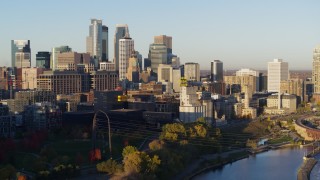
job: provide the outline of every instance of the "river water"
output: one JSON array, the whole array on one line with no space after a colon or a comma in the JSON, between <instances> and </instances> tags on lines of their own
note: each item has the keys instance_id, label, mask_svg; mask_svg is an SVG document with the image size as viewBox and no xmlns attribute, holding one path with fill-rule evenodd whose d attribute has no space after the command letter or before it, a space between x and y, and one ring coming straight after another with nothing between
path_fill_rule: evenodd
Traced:
<instances>
[{"instance_id":1,"label":"river water","mask_svg":"<svg viewBox=\"0 0 320 180\"><path fill-rule=\"evenodd\" d=\"M297 173L298 169L302 163L304 154L311 149L296 147L281 148L281 149L267 151L245 159L240 160L230 164L228 164L218 169L211 170L204 172L193 178L193 180L251 180L293 180L297 179Z\"/></svg>"}]
</instances>

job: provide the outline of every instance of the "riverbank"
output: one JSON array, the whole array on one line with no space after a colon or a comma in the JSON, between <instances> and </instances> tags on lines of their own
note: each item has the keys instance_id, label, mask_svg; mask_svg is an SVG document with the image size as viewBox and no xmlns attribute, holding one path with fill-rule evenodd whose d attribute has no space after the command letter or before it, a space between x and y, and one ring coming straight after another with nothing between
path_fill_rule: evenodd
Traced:
<instances>
[{"instance_id":1,"label":"riverbank","mask_svg":"<svg viewBox=\"0 0 320 180\"><path fill-rule=\"evenodd\" d=\"M281 143L272 145L272 146L268 145L263 147L256 151L249 150L243 149L242 151L234 152L225 152L229 154L222 153L221 155L210 156L207 156L207 159L202 159L200 164L198 161L201 161L199 160L193 165L198 165L198 168L194 168L193 170L189 171L190 173L187 175L180 177L180 179L191 179L196 176L208 170L217 168L222 167L228 164L236 162L236 161L244 159L249 157L250 154L257 154L265 152L271 150L269 149L276 150L274 149L284 148L292 146L296 146L295 145L288 142L284 143Z\"/></svg>"},{"instance_id":2,"label":"riverbank","mask_svg":"<svg viewBox=\"0 0 320 180\"><path fill-rule=\"evenodd\" d=\"M249 157L249 152L245 151L242 151L242 152L230 154L227 158L221 158L213 160L210 161L206 160L201 164L201 168L196 170L195 171L195 172L188 176L183 178L184 179L191 179L196 176L200 174L205 171L212 169L214 169L222 167L227 164L235 162L239 160L244 159Z\"/></svg>"},{"instance_id":3,"label":"riverbank","mask_svg":"<svg viewBox=\"0 0 320 180\"><path fill-rule=\"evenodd\" d=\"M299 169L298 171L297 180L308 180L310 178L310 174L314 166L316 165L317 161L316 159L312 158L304 158L304 161L302 165Z\"/></svg>"}]
</instances>

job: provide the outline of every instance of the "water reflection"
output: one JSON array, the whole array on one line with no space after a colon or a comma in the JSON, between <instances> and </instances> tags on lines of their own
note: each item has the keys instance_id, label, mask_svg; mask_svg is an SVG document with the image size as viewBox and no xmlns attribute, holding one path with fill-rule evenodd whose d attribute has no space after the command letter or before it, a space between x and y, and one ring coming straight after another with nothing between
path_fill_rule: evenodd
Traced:
<instances>
[{"instance_id":1,"label":"water reflection","mask_svg":"<svg viewBox=\"0 0 320 180\"><path fill-rule=\"evenodd\" d=\"M192 179L195 180L217 179L226 180L233 180L237 179L242 180L271 180L269 179L275 180L279 179L284 180L292 180L297 178L297 171L299 167L302 163L304 154L308 151L310 151L310 149L294 146L290 147L276 150L271 150L242 160L226 165L217 169L211 170L203 173Z\"/></svg>"}]
</instances>

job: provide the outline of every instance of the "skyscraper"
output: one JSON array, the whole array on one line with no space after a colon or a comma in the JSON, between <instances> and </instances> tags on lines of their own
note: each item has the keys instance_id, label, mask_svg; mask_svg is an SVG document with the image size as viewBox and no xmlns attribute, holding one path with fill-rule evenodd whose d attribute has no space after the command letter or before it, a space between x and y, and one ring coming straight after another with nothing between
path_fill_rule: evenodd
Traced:
<instances>
[{"instance_id":1,"label":"skyscraper","mask_svg":"<svg viewBox=\"0 0 320 180\"><path fill-rule=\"evenodd\" d=\"M289 78L289 74L288 63L283 61L282 59L274 59L274 61L272 62L268 62L268 92L280 92L280 82L284 80L288 80Z\"/></svg>"},{"instance_id":2,"label":"skyscraper","mask_svg":"<svg viewBox=\"0 0 320 180\"><path fill-rule=\"evenodd\" d=\"M42 51L40 53L39 51L36 55L36 67L41 68L50 69L50 52Z\"/></svg>"},{"instance_id":3,"label":"skyscraper","mask_svg":"<svg viewBox=\"0 0 320 180\"><path fill-rule=\"evenodd\" d=\"M156 73L157 73L159 64L167 64L167 47L163 44L150 44L149 51L148 59L152 60L151 61L151 67L153 72Z\"/></svg>"},{"instance_id":4,"label":"skyscraper","mask_svg":"<svg viewBox=\"0 0 320 180\"><path fill-rule=\"evenodd\" d=\"M211 81L214 82L222 82L223 80L223 62L222 62L219 60L215 60L211 62Z\"/></svg>"},{"instance_id":5,"label":"skyscraper","mask_svg":"<svg viewBox=\"0 0 320 180\"><path fill-rule=\"evenodd\" d=\"M200 79L200 65L197 63L189 62L191 63L185 63L184 70L184 78L188 81L198 81L199 83Z\"/></svg>"},{"instance_id":6,"label":"skyscraper","mask_svg":"<svg viewBox=\"0 0 320 180\"><path fill-rule=\"evenodd\" d=\"M31 67L31 55L30 40L12 40L11 43L12 63L12 67L14 68Z\"/></svg>"},{"instance_id":7,"label":"skyscraper","mask_svg":"<svg viewBox=\"0 0 320 180\"><path fill-rule=\"evenodd\" d=\"M125 36L127 33L130 38L129 30L128 29L128 25L126 24L117 24L116 27L116 29L114 37L114 60L113 60L115 64L116 71L120 71L119 68L119 40L125 37Z\"/></svg>"},{"instance_id":8,"label":"skyscraper","mask_svg":"<svg viewBox=\"0 0 320 180\"><path fill-rule=\"evenodd\" d=\"M97 67L100 62L106 62L108 59L108 27L103 25L102 24L102 20L95 19L91 19L91 24L89 27L89 35L86 40L86 48L91 57L97 61L95 64Z\"/></svg>"},{"instance_id":9,"label":"skyscraper","mask_svg":"<svg viewBox=\"0 0 320 180\"><path fill-rule=\"evenodd\" d=\"M127 33L124 38L120 39L119 42L119 79L120 81L126 79L126 76L129 62L128 62L131 55L134 50L134 42L130 37L128 33Z\"/></svg>"},{"instance_id":10,"label":"skyscraper","mask_svg":"<svg viewBox=\"0 0 320 180\"><path fill-rule=\"evenodd\" d=\"M320 45L319 45L314 49L313 54L313 62L312 77L312 81L314 85L314 92L315 94L319 94L320 92Z\"/></svg>"}]
</instances>

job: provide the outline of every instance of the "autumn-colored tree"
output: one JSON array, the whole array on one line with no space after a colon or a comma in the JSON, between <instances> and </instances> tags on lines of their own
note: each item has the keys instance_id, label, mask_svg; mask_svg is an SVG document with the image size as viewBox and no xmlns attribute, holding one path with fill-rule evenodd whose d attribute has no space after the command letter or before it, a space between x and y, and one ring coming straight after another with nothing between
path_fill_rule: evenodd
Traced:
<instances>
[{"instance_id":1,"label":"autumn-colored tree","mask_svg":"<svg viewBox=\"0 0 320 180\"><path fill-rule=\"evenodd\" d=\"M132 146L127 146L123 149L122 153L122 157L124 158L128 155L132 153L139 151L138 150L136 147Z\"/></svg>"},{"instance_id":2,"label":"autumn-colored tree","mask_svg":"<svg viewBox=\"0 0 320 180\"><path fill-rule=\"evenodd\" d=\"M109 159L109 160L101 162L96 165L98 173L99 172L104 172L110 174L118 173L122 171L122 165L117 163L115 160Z\"/></svg>"},{"instance_id":3,"label":"autumn-colored tree","mask_svg":"<svg viewBox=\"0 0 320 180\"><path fill-rule=\"evenodd\" d=\"M138 173L144 175L149 175L154 174L160 164L161 161L157 155L155 155L151 158L149 155L144 152L142 152L136 151L136 152L129 154L123 159L124 167L124 171L127 173Z\"/></svg>"},{"instance_id":4,"label":"autumn-colored tree","mask_svg":"<svg viewBox=\"0 0 320 180\"><path fill-rule=\"evenodd\" d=\"M160 134L160 138L161 140L176 141L186 137L186 130L183 124L179 123L175 123L171 124L167 124L163 126L161 136Z\"/></svg>"},{"instance_id":5,"label":"autumn-colored tree","mask_svg":"<svg viewBox=\"0 0 320 180\"><path fill-rule=\"evenodd\" d=\"M149 143L149 148L152 150L158 150L163 148L164 144L165 143L161 140L156 140L158 139L154 140L153 141Z\"/></svg>"}]
</instances>

